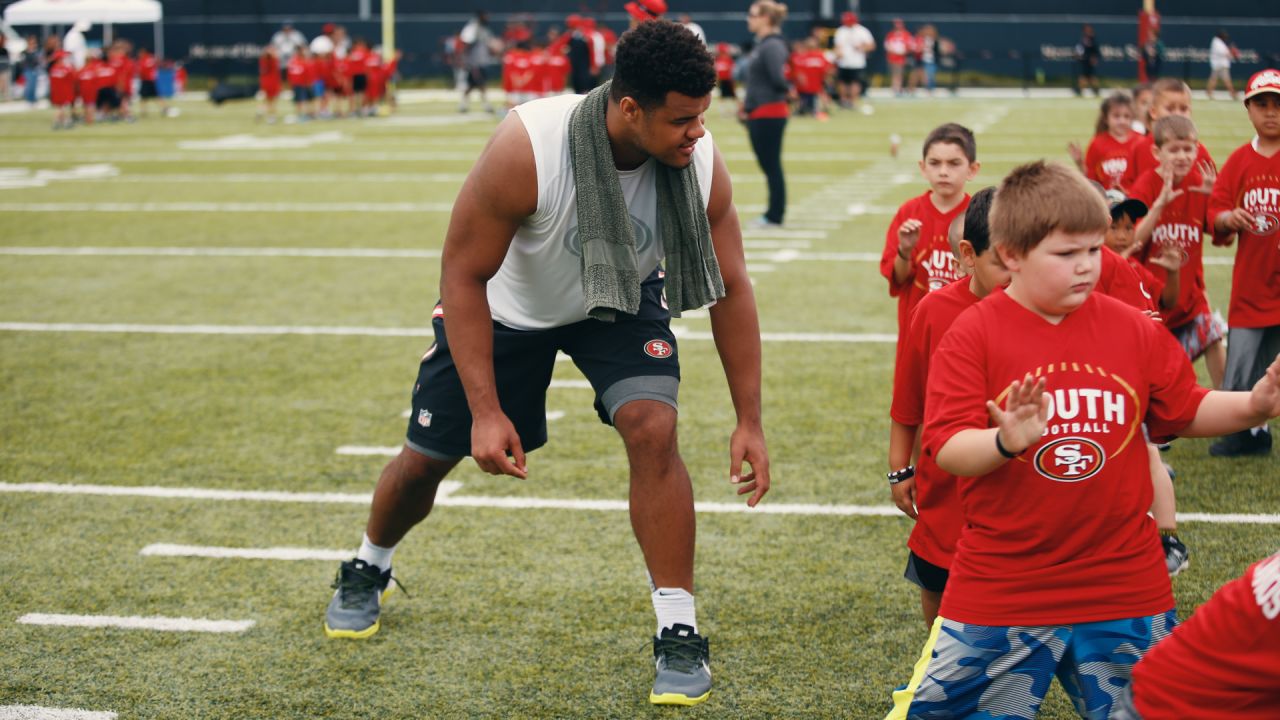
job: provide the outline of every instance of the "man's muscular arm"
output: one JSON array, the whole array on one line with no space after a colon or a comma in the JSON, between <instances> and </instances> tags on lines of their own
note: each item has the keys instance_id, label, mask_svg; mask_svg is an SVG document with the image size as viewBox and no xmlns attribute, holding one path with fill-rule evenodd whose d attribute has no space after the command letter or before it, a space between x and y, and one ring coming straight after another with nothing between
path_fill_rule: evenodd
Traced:
<instances>
[{"instance_id":1,"label":"man's muscular arm","mask_svg":"<svg viewBox=\"0 0 1280 720\"><path fill-rule=\"evenodd\" d=\"M753 508L770 488L769 462L761 419L761 354L759 324L752 286L747 272L738 217L732 203L732 186L725 161L716 148L710 198L707 210L714 248L724 282L726 295L710 308L713 336L726 376L737 418L737 424L730 441L730 481L740 485L738 495L752 493L746 503ZM752 470L744 475L741 467L744 459Z\"/></svg>"},{"instance_id":2,"label":"man's muscular arm","mask_svg":"<svg viewBox=\"0 0 1280 720\"><path fill-rule=\"evenodd\" d=\"M466 179L453 208L442 255L441 291L448 341L472 414L472 456L483 471L526 478L525 457L515 428L499 407L493 364L493 339L492 322L485 284L500 268L514 235L522 221L537 210L538 188L536 167L528 134L517 114L511 113L499 126Z\"/></svg>"}]
</instances>

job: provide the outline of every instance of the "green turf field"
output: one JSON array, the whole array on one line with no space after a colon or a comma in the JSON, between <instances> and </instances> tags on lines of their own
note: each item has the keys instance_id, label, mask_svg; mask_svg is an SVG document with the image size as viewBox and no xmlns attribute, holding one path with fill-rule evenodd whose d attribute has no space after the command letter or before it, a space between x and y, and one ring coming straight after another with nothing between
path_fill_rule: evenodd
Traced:
<instances>
[{"instance_id":1,"label":"green turf field","mask_svg":"<svg viewBox=\"0 0 1280 720\"><path fill-rule=\"evenodd\" d=\"M458 117L451 102L407 103L396 118L269 126L254 123L252 107L187 103L181 117L52 132L48 111L0 116L0 490L0 514L0 704L113 711L121 718L506 717L876 718L885 713L893 687L906 681L925 636L914 587L901 578L910 520L899 516L703 512L699 517L697 588L700 627L711 638L716 690L703 706L679 710L650 707L652 613L641 558L624 511L628 476L619 440L594 417L589 390L558 386L549 393L551 443L530 457L528 481L491 477L464 463L450 500L400 546L395 567L412 597L392 596L379 634L367 642L325 640L321 622L336 561L143 556L142 548L159 543L222 548L299 548L355 552L382 456L338 454L344 448L398 446L436 290L447 209L495 122L486 116ZM891 212L924 187L914 168L921 139L934 125L955 120L977 129L982 171L970 191L995 183L1015 164L1042 156L1066 160L1065 144L1092 134L1095 100L937 98L878 102L876 115L793 120L785 138L791 200L786 231L746 236L765 340L764 409L775 483L764 505L889 506L884 476L893 346L874 336L895 333L895 307L875 263ZM734 418L704 312L682 319L682 446L699 503L739 504L727 479L727 442ZM1182 440L1171 451L1181 512L1280 514L1276 460L1213 461L1203 440ZM1184 522L1181 535L1192 550L1192 567L1173 583L1182 617L1280 543L1276 524ZM47 626L17 622L32 613L187 618L254 622L242 632L204 633ZM742 128L715 106L706 121L728 161L743 218L759 215L765 191ZM1253 134L1241 107L1195 100L1202 139L1220 162ZM168 497L47 492L70 485L235 491L241 496ZM1211 248L1206 280L1216 306L1225 308L1230 288L1229 253ZM1075 717L1056 688L1042 717ZM570 363L560 363L557 380L581 379ZM888 154L891 133L904 137L899 158Z\"/></svg>"}]
</instances>

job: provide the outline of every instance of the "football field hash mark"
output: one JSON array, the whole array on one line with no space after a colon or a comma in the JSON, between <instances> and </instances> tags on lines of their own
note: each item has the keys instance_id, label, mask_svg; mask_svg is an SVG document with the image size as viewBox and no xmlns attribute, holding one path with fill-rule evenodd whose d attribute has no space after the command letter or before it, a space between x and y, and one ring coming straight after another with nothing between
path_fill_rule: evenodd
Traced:
<instances>
[{"instance_id":1,"label":"football field hash mark","mask_svg":"<svg viewBox=\"0 0 1280 720\"><path fill-rule=\"evenodd\" d=\"M256 625L254 620L213 620L197 618L150 616L118 616L29 613L16 620L19 624L47 626L97 628L107 628L172 632L237 633L246 631Z\"/></svg>"},{"instance_id":2,"label":"football field hash mark","mask_svg":"<svg viewBox=\"0 0 1280 720\"><path fill-rule=\"evenodd\" d=\"M150 557L191 557L225 559L281 560L286 561L309 560L343 561L351 557L350 550L333 550L286 547L264 548L240 548L157 543L146 546L140 550L139 555Z\"/></svg>"},{"instance_id":3,"label":"football field hash mark","mask_svg":"<svg viewBox=\"0 0 1280 720\"><path fill-rule=\"evenodd\" d=\"M94 711L79 709L55 708L32 705L0 705L0 720L115 720L117 716L116 712L104 711Z\"/></svg>"}]
</instances>

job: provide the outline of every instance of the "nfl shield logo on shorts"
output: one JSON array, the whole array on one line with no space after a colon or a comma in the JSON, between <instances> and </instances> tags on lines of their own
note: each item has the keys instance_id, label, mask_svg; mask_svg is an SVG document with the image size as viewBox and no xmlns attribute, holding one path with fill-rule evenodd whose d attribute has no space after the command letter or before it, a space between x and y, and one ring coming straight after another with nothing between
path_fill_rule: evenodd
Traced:
<instances>
[{"instance_id":1,"label":"nfl shield logo on shorts","mask_svg":"<svg viewBox=\"0 0 1280 720\"><path fill-rule=\"evenodd\" d=\"M419 410L417 418L417 423L422 427L430 427L432 418L432 414L426 409L424 408Z\"/></svg>"},{"instance_id":2,"label":"nfl shield logo on shorts","mask_svg":"<svg viewBox=\"0 0 1280 720\"><path fill-rule=\"evenodd\" d=\"M644 346L644 352L648 355L655 358L662 359L671 357L674 353L674 349L666 340L655 339L647 342Z\"/></svg>"}]
</instances>

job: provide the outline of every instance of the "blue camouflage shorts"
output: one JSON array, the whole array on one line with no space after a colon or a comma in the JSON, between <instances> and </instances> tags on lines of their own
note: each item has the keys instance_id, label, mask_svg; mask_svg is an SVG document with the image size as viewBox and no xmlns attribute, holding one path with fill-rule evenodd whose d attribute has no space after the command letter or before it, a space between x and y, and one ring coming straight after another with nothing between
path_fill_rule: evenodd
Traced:
<instances>
[{"instance_id":1,"label":"blue camouflage shorts","mask_svg":"<svg viewBox=\"0 0 1280 720\"><path fill-rule=\"evenodd\" d=\"M1033 626L986 626L961 623L938 617L908 686L894 693L894 708L885 720L1024 720L1034 720L1056 675L1081 718L1088 720L1107 720L1130 680L1132 667L1153 645L1168 635L1177 622L1174 609L1147 617L1065 625Z\"/></svg>"}]
</instances>

